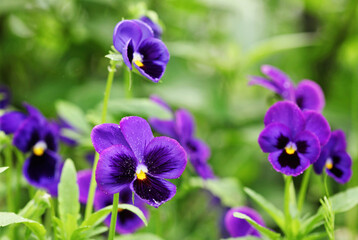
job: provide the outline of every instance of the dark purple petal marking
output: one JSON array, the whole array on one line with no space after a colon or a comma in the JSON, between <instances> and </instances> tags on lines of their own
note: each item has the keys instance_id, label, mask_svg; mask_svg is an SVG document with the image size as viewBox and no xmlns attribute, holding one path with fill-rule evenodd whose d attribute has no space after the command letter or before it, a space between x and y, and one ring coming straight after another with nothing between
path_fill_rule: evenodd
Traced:
<instances>
[{"instance_id":1,"label":"dark purple petal marking","mask_svg":"<svg viewBox=\"0 0 358 240\"><path fill-rule=\"evenodd\" d=\"M132 39L129 39L127 43L125 45L123 49L123 55L122 53L123 60L127 67L131 70L132 70L132 63L134 51L133 43Z\"/></svg>"},{"instance_id":2,"label":"dark purple petal marking","mask_svg":"<svg viewBox=\"0 0 358 240\"><path fill-rule=\"evenodd\" d=\"M288 127L291 131L291 135L293 138L297 134L304 130L305 124L305 122L304 117L302 112L294 103L286 101L276 102L272 107L270 107L265 116L264 121L265 127L269 124L277 122L277 123L281 123Z\"/></svg>"},{"instance_id":3,"label":"dark purple petal marking","mask_svg":"<svg viewBox=\"0 0 358 240\"><path fill-rule=\"evenodd\" d=\"M120 122L120 127L123 135L128 144L132 150L135 156L139 162L142 162L145 148L153 138L154 138L150 127L146 120L142 118L134 116L130 116L132 117L127 117L123 118Z\"/></svg>"},{"instance_id":4,"label":"dark purple petal marking","mask_svg":"<svg viewBox=\"0 0 358 240\"><path fill-rule=\"evenodd\" d=\"M33 117L30 117L24 121L15 133L13 139L13 143L17 148L23 152L29 152L36 143L41 140L41 127L37 119Z\"/></svg>"},{"instance_id":5,"label":"dark purple petal marking","mask_svg":"<svg viewBox=\"0 0 358 240\"><path fill-rule=\"evenodd\" d=\"M303 154L296 152L293 154L288 154L283 150L279 151L278 151L270 153L268 158L270 162L275 170L282 173L286 175L290 175L295 176L302 174L309 166L310 164L310 160L306 158Z\"/></svg>"},{"instance_id":6,"label":"dark purple petal marking","mask_svg":"<svg viewBox=\"0 0 358 240\"><path fill-rule=\"evenodd\" d=\"M281 123L274 123L267 125L267 127L262 131L260 135L259 134L258 142L263 152L273 152L282 149L284 149L289 142L290 136L290 129L283 124Z\"/></svg>"},{"instance_id":7,"label":"dark purple petal marking","mask_svg":"<svg viewBox=\"0 0 358 240\"><path fill-rule=\"evenodd\" d=\"M105 124L98 125L94 127L91 133L91 139L94 147L97 152L100 153L104 150L114 145L122 145L128 147L126 148L130 148L124 137L118 124L105 123Z\"/></svg>"},{"instance_id":8,"label":"dark purple petal marking","mask_svg":"<svg viewBox=\"0 0 358 240\"><path fill-rule=\"evenodd\" d=\"M326 170L327 174L333 178L339 183L343 184L348 182L350 180L352 173L352 168L351 170L352 162L351 157L344 151L341 151L333 153L335 154L331 156L332 165L330 166L329 167L326 161Z\"/></svg>"},{"instance_id":9,"label":"dark purple petal marking","mask_svg":"<svg viewBox=\"0 0 358 240\"><path fill-rule=\"evenodd\" d=\"M233 208L228 211L225 216L225 226L229 233L231 237L237 237L252 236L261 237L261 236L257 230L249 224L246 220L234 217L233 214L236 212L242 213L250 217L251 218L261 226L265 226L265 224L261 216L254 210L248 207L240 207L236 208Z\"/></svg>"},{"instance_id":10,"label":"dark purple petal marking","mask_svg":"<svg viewBox=\"0 0 358 240\"><path fill-rule=\"evenodd\" d=\"M140 67L137 65L135 65L136 69L144 76L150 80L156 83L159 82L159 81L164 73L166 67L163 63L154 61L149 62L148 60L148 62L144 62L142 67Z\"/></svg>"},{"instance_id":11,"label":"dark purple petal marking","mask_svg":"<svg viewBox=\"0 0 358 240\"><path fill-rule=\"evenodd\" d=\"M15 132L26 118L26 115L20 112L14 111L6 113L0 117L0 130L5 132L5 134L11 134Z\"/></svg>"},{"instance_id":12,"label":"dark purple petal marking","mask_svg":"<svg viewBox=\"0 0 358 240\"><path fill-rule=\"evenodd\" d=\"M295 96L297 105L303 110L307 109L310 110L320 111L324 108L325 104L325 98L322 90L320 86L316 83L310 80L302 80L298 85L295 91Z\"/></svg>"},{"instance_id":13,"label":"dark purple petal marking","mask_svg":"<svg viewBox=\"0 0 358 240\"><path fill-rule=\"evenodd\" d=\"M181 141L192 138L194 134L195 130L195 125L193 117L187 110L183 109L180 109L175 112L176 125L177 131Z\"/></svg>"},{"instance_id":14,"label":"dark purple petal marking","mask_svg":"<svg viewBox=\"0 0 358 240\"><path fill-rule=\"evenodd\" d=\"M106 193L111 194L117 193L122 189L130 184L134 180L137 166L137 161L131 150L126 147L122 145L114 145L106 149L101 152L97 167L96 174L96 180L100 189Z\"/></svg>"},{"instance_id":15,"label":"dark purple petal marking","mask_svg":"<svg viewBox=\"0 0 358 240\"><path fill-rule=\"evenodd\" d=\"M321 150L319 141L317 137L312 133L307 131L303 131L298 135L297 136L295 140L297 146L297 150L299 154L303 155L308 159L309 159L311 163L314 163L318 158Z\"/></svg>"},{"instance_id":16,"label":"dark purple petal marking","mask_svg":"<svg viewBox=\"0 0 358 240\"><path fill-rule=\"evenodd\" d=\"M154 138L147 146L145 150L143 163L145 164L148 169L148 173L153 176L163 178L167 178L171 179L180 177L186 166L187 162L186 158L186 154L184 150L176 140L164 136Z\"/></svg>"},{"instance_id":17,"label":"dark purple petal marking","mask_svg":"<svg viewBox=\"0 0 358 240\"><path fill-rule=\"evenodd\" d=\"M176 139L178 139L177 132L176 134L175 122L172 120L163 120L156 118L150 118L149 121L150 124L153 129L159 133L166 136Z\"/></svg>"},{"instance_id":18,"label":"dark purple petal marking","mask_svg":"<svg viewBox=\"0 0 358 240\"><path fill-rule=\"evenodd\" d=\"M153 177L148 174L145 180L140 180L136 179L133 183L132 187L134 191L139 197L150 205L156 207L156 208L163 204L163 203L168 201L175 195L176 191L176 186L173 184L165 180L159 178Z\"/></svg>"},{"instance_id":19,"label":"dark purple petal marking","mask_svg":"<svg viewBox=\"0 0 358 240\"><path fill-rule=\"evenodd\" d=\"M307 130L311 132L317 136L320 142L321 146L325 145L328 141L330 137L331 131L329 124L325 118L319 113L315 111L311 110L308 110L303 112L305 119L306 124L305 125L305 130Z\"/></svg>"}]
</instances>

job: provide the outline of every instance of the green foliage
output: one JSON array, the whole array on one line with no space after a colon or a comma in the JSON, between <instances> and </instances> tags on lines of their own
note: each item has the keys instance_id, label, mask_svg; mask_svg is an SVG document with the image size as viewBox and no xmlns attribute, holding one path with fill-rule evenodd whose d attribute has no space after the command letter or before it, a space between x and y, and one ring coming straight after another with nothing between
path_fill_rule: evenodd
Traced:
<instances>
[{"instance_id":1,"label":"green foliage","mask_svg":"<svg viewBox=\"0 0 358 240\"><path fill-rule=\"evenodd\" d=\"M325 221L324 225L326 230L326 234L327 234L330 240L334 240L335 239L334 232L334 213L332 207L331 201L325 196L324 195L323 199L320 199L320 202L322 206L324 219Z\"/></svg>"},{"instance_id":2,"label":"green foliage","mask_svg":"<svg viewBox=\"0 0 358 240\"><path fill-rule=\"evenodd\" d=\"M38 219L39 219L50 206L51 205L50 200L51 196L49 194L42 190L38 190L35 194L34 196L19 213L18 215L19 215L25 218Z\"/></svg>"},{"instance_id":3,"label":"green foliage","mask_svg":"<svg viewBox=\"0 0 358 240\"><path fill-rule=\"evenodd\" d=\"M158 236L154 235L155 234L145 233L136 233L138 234L124 235L119 237L113 238L116 240L164 240Z\"/></svg>"},{"instance_id":4,"label":"green foliage","mask_svg":"<svg viewBox=\"0 0 358 240\"><path fill-rule=\"evenodd\" d=\"M10 167L0 167L0 173L1 173L8 169Z\"/></svg>"},{"instance_id":5,"label":"green foliage","mask_svg":"<svg viewBox=\"0 0 358 240\"><path fill-rule=\"evenodd\" d=\"M60 117L67 121L69 124L73 126L84 134L90 132L91 130L85 115L83 111L76 105L69 102L63 101L59 100L61 101L57 101L55 105L58 113Z\"/></svg>"}]
</instances>

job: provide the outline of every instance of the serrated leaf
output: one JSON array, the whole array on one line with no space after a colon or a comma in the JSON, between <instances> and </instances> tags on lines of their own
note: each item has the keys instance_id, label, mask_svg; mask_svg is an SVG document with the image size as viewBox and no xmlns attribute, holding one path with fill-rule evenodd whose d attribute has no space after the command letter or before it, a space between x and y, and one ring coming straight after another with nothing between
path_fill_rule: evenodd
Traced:
<instances>
[{"instance_id":1,"label":"serrated leaf","mask_svg":"<svg viewBox=\"0 0 358 240\"><path fill-rule=\"evenodd\" d=\"M71 236L72 232L77 228L77 220L79 219L79 215L80 205L78 200L79 198L79 190L77 182L76 170L72 160L68 159L65 163L63 168L60 182L58 188L59 213L65 231L67 236Z\"/></svg>"},{"instance_id":2,"label":"serrated leaf","mask_svg":"<svg viewBox=\"0 0 358 240\"><path fill-rule=\"evenodd\" d=\"M329 198L331 202L333 211L334 213L338 213L345 212L351 209L357 205L358 203L358 187L354 187L347 190L343 192L336 194Z\"/></svg>"},{"instance_id":3,"label":"serrated leaf","mask_svg":"<svg viewBox=\"0 0 358 240\"><path fill-rule=\"evenodd\" d=\"M17 223L22 223L26 225L40 240L44 240L45 239L46 231L43 225L35 221L28 219L22 217L14 213L10 212L0 212L0 226L2 227Z\"/></svg>"},{"instance_id":4,"label":"serrated leaf","mask_svg":"<svg viewBox=\"0 0 358 240\"><path fill-rule=\"evenodd\" d=\"M113 238L116 240L163 240L162 238L153 234L147 233L136 233L138 234L124 235L118 237Z\"/></svg>"},{"instance_id":5,"label":"serrated leaf","mask_svg":"<svg viewBox=\"0 0 358 240\"><path fill-rule=\"evenodd\" d=\"M0 173L1 173L8 169L10 167L0 167Z\"/></svg>"},{"instance_id":6,"label":"serrated leaf","mask_svg":"<svg viewBox=\"0 0 358 240\"><path fill-rule=\"evenodd\" d=\"M281 229L284 230L285 225L284 224L284 215L282 211L275 207L272 203L267 200L261 195L252 190L253 189L247 188L245 186L244 190L250 197L266 211L272 218Z\"/></svg>"},{"instance_id":7,"label":"serrated leaf","mask_svg":"<svg viewBox=\"0 0 358 240\"><path fill-rule=\"evenodd\" d=\"M172 118L172 113L168 110L160 106L149 99L140 99L120 99L110 100L108 104L108 112L113 115L128 114L137 116L141 116L146 118L151 117L156 117L164 120Z\"/></svg>"},{"instance_id":8,"label":"serrated leaf","mask_svg":"<svg viewBox=\"0 0 358 240\"><path fill-rule=\"evenodd\" d=\"M233 207L242 205L244 198L244 194L240 191L241 187L237 179L233 178L228 178L212 179L204 180L199 177L194 177L189 180L189 185L193 187L197 187L206 189L210 191L214 195L219 198L225 206Z\"/></svg>"},{"instance_id":9,"label":"serrated leaf","mask_svg":"<svg viewBox=\"0 0 358 240\"><path fill-rule=\"evenodd\" d=\"M281 235L280 234L273 231L269 229L262 226L255 221L253 219L246 215L238 212L235 212L233 215L233 216L241 219L245 219L247 221L257 230L262 234L270 238L271 239L280 239Z\"/></svg>"},{"instance_id":10,"label":"serrated leaf","mask_svg":"<svg viewBox=\"0 0 358 240\"><path fill-rule=\"evenodd\" d=\"M111 213L112 209L112 205L110 205L95 212L90 215L80 226L80 227L91 226L89 227L96 226L100 223L103 222L106 217Z\"/></svg>"},{"instance_id":11,"label":"serrated leaf","mask_svg":"<svg viewBox=\"0 0 358 240\"><path fill-rule=\"evenodd\" d=\"M60 117L64 119L66 121L76 129L77 129L83 133L88 133L92 130L91 129L86 119L86 117L83 111L76 105L69 102L63 101L57 101L55 105L58 113Z\"/></svg>"}]
</instances>

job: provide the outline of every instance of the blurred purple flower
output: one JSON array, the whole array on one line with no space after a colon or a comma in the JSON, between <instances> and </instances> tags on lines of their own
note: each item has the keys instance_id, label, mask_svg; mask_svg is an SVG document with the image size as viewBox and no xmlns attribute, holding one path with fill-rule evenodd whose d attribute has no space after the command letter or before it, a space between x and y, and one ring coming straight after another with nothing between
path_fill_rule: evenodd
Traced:
<instances>
[{"instance_id":1,"label":"blurred purple flower","mask_svg":"<svg viewBox=\"0 0 358 240\"><path fill-rule=\"evenodd\" d=\"M330 136L330 128L328 123L320 113L313 111L302 112L296 104L287 101L278 102L271 107L267 112L264 119L265 128L261 133L259 137L258 142L263 152L270 153L268 159L275 170L286 175L296 176L300 174L319 158L320 150L320 146L325 144L328 140Z\"/></svg>"},{"instance_id":2,"label":"blurred purple flower","mask_svg":"<svg viewBox=\"0 0 358 240\"><path fill-rule=\"evenodd\" d=\"M152 30L155 38L161 39L162 32L162 28L156 23L153 22L150 18L146 16L142 16L142 17L138 19L140 20L147 24Z\"/></svg>"},{"instance_id":3,"label":"blurred purple flower","mask_svg":"<svg viewBox=\"0 0 358 240\"><path fill-rule=\"evenodd\" d=\"M253 227L251 225L247 220L238 218L233 216L234 213L237 212L247 215L260 225L265 227L265 224L261 216L254 210L248 207L236 207L238 208L233 208L229 210L226 214L225 219L225 225L227 230L231 236L232 237L237 237L252 236L259 237L260 239L261 236L257 230Z\"/></svg>"},{"instance_id":4,"label":"blurred purple flower","mask_svg":"<svg viewBox=\"0 0 358 240\"><path fill-rule=\"evenodd\" d=\"M116 231L121 234L127 234L132 233L144 225L141 219L135 214L128 210L122 209L118 209L118 214L116 226ZM92 170L82 170L77 173L77 182L79 186L80 198L80 203L86 204L91 180ZM95 192L94 205L95 210L99 210L107 206L112 205L113 195L108 195L99 190ZM132 192L129 187L127 187L122 189L119 193L119 203L132 204ZM148 217L148 211L146 210L144 202L137 197L134 197L134 205L140 209L144 214L147 219ZM104 221L107 226L110 226L111 214Z\"/></svg>"},{"instance_id":5,"label":"blurred purple flower","mask_svg":"<svg viewBox=\"0 0 358 240\"><path fill-rule=\"evenodd\" d=\"M164 73L165 69L170 57L166 46L161 40L154 37L152 29L145 23L139 20L123 20L116 25L113 35L113 44L116 50L122 54L123 60L129 69L132 70L132 63L142 75L154 82L158 82Z\"/></svg>"},{"instance_id":6,"label":"blurred purple flower","mask_svg":"<svg viewBox=\"0 0 358 240\"><path fill-rule=\"evenodd\" d=\"M187 162L185 151L176 140L166 137L154 137L148 123L143 118L133 116L123 118L119 125L115 124L102 124L93 128L91 135L92 142L95 149L100 155L96 172L96 180L100 189L106 193L111 194L119 192L124 188L129 186L136 195L152 206L157 207L169 200L176 194L176 186L163 178L172 179L180 177L185 168Z\"/></svg>"},{"instance_id":7,"label":"blurred purple flower","mask_svg":"<svg viewBox=\"0 0 358 240\"><path fill-rule=\"evenodd\" d=\"M11 96L10 90L5 86L0 86L0 109L5 109L9 104Z\"/></svg>"},{"instance_id":8,"label":"blurred purple flower","mask_svg":"<svg viewBox=\"0 0 358 240\"><path fill-rule=\"evenodd\" d=\"M59 140L64 143L68 145L73 147L77 145L78 143L76 140L69 137L63 134L63 130L70 130L76 132L78 132L78 130L64 119L60 117L58 117L58 119L52 122L53 127L57 132L59 136Z\"/></svg>"},{"instance_id":9,"label":"blurred purple flower","mask_svg":"<svg viewBox=\"0 0 358 240\"><path fill-rule=\"evenodd\" d=\"M268 65L263 65L261 70L268 78L261 77L257 76L251 76L250 78L249 85L259 85L264 87L278 94L285 100L293 101L303 110L310 110L321 111L325 104L325 100L323 92L320 86L316 83L310 80L302 80L295 88L291 79L284 73L280 70L272 66Z\"/></svg>"},{"instance_id":10,"label":"blurred purple flower","mask_svg":"<svg viewBox=\"0 0 358 240\"><path fill-rule=\"evenodd\" d=\"M163 120L156 118L150 118L149 122L153 129L159 133L178 140L185 150L186 151L191 163L198 175L205 179L216 178L210 166L207 162L210 156L210 150L206 143L194 137L195 127L195 123L192 115L186 109L180 109L173 113L175 119L171 120ZM172 112L172 110L167 103L157 96L151 96L151 100L155 102L164 108Z\"/></svg>"},{"instance_id":11,"label":"blurred purple flower","mask_svg":"<svg viewBox=\"0 0 358 240\"><path fill-rule=\"evenodd\" d=\"M336 181L342 184L347 183L350 179L352 175L352 159L346 151L346 138L344 132L341 130L332 131L331 136L327 144L322 148L321 153L318 159L314 164L314 169L317 174L321 174L324 168L326 169L326 173Z\"/></svg>"}]
</instances>

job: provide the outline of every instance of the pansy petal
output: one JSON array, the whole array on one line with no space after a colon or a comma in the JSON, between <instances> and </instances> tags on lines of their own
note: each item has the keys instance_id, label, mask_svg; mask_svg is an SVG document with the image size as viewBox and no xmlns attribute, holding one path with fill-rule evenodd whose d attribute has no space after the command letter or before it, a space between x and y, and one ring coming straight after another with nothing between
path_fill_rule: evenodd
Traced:
<instances>
[{"instance_id":1,"label":"pansy petal","mask_svg":"<svg viewBox=\"0 0 358 240\"><path fill-rule=\"evenodd\" d=\"M352 173L352 169L351 168L352 162L351 157L344 151L340 151L342 152L336 152L332 157L333 164L333 168L331 169L326 169L327 174L333 178L339 183L343 184L349 181L351 177Z\"/></svg>"},{"instance_id":2,"label":"pansy petal","mask_svg":"<svg viewBox=\"0 0 358 240\"><path fill-rule=\"evenodd\" d=\"M23 103L23 104L25 107L27 111L28 112L30 117L32 117L36 118L39 122L40 124L44 124L46 123L46 119L38 109L31 105L27 103Z\"/></svg>"},{"instance_id":3,"label":"pansy petal","mask_svg":"<svg viewBox=\"0 0 358 240\"><path fill-rule=\"evenodd\" d=\"M195 170L195 171L201 178L206 179L211 179L216 178L216 177L210 165L205 161L200 161L202 160L197 157L199 156L195 156L190 158L190 161Z\"/></svg>"},{"instance_id":4,"label":"pansy petal","mask_svg":"<svg viewBox=\"0 0 358 240\"><path fill-rule=\"evenodd\" d=\"M136 64L134 65L136 68L143 76L156 83L159 82L164 73L166 66L164 63L156 61L147 61L144 66L140 67L137 65Z\"/></svg>"},{"instance_id":5,"label":"pansy petal","mask_svg":"<svg viewBox=\"0 0 358 240\"><path fill-rule=\"evenodd\" d=\"M201 160L199 161L205 162L207 161L211 154L209 146L204 142L199 139L194 138L190 138L185 142L182 143L182 145L186 151L189 156L190 159L195 157L199 159Z\"/></svg>"},{"instance_id":6,"label":"pansy petal","mask_svg":"<svg viewBox=\"0 0 358 240\"><path fill-rule=\"evenodd\" d=\"M258 142L263 152L267 152L265 153L277 151L281 149L284 149L285 147L289 142L291 137L290 134L290 130L288 127L281 123L272 123L268 125L267 125L265 129L260 133L258 140Z\"/></svg>"},{"instance_id":7,"label":"pansy petal","mask_svg":"<svg viewBox=\"0 0 358 240\"><path fill-rule=\"evenodd\" d=\"M286 125L291 131L292 138L293 137L300 132L303 131L305 124L304 117L302 112L294 103L286 101L276 102L272 107L270 107L265 116L264 121L265 127L269 124L277 122Z\"/></svg>"},{"instance_id":8,"label":"pansy petal","mask_svg":"<svg viewBox=\"0 0 358 240\"><path fill-rule=\"evenodd\" d=\"M328 141L330 137L331 131L328 121L323 117L323 115L315 111L311 110L308 110L303 112L305 119L305 130L309 131L315 134L318 138L321 146L325 145Z\"/></svg>"},{"instance_id":9,"label":"pansy petal","mask_svg":"<svg viewBox=\"0 0 358 240\"><path fill-rule=\"evenodd\" d=\"M23 152L27 152L31 150L34 145L40 140L41 127L37 119L33 117L30 117L24 121L15 133L13 139L13 143L17 148Z\"/></svg>"},{"instance_id":10,"label":"pansy petal","mask_svg":"<svg viewBox=\"0 0 358 240\"><path fill-rule=\"evenodd\" d=\"M104 150L114 145L122 145L127 147L130 148L128 144L123 135L119 125L117 124L107 123L103 123L105 124L101 124L94 127L91 133L91 139L94 147L97 152L100 153Z\"/></svg>"},{"instance_id":11,"label":"pansy petal","mask_svg":"<svg viewBox=\"0 0 358 240\"><path fill-rule=\"evenodd\" d=\"M132 151L126 147L122 145L114 145L108 148L107 148L101 152L96 171L96 180L100 189L104 192L109 194L113 194L118 192L129 184L133 181L135 177L136 169L138 163Z\"/></svg>"},{"instance_id":12,"label":"pansy petal","mask_svg":"<svg viewBox=\"0 0 358 240\"><path fill-rule=\"evenodd\" d=\"M87 202L88 195L91 179L92 174L92 170L82 170L77 173L77 183L79 187L79 200L82 204L86 204Z\"/></svg>"},{"instance_id":13,"label":"pansy petal","mask_svg":"<svg viewBox=\"0 0 358 240\"><path fill-rule=\"evenodd\" d=\"M239 207L237 208L233 208L228 211L225 216L225 224L226 228L232 237L236 237L251 236L261 237L261 236L257 230L246 221L246 220L234 217L233 214L236 212L242 213L250 217L251 218L261 226L265 226L264 222L261 216L254 210L250 208L246 207Z\"/></svg>"},{"instance_id":14,"label":"pansy petal","mask_svg":"<svg viewBox=\"0 0 358 240\"><path fill-rule=\"evenodd\" d=\"M295 153L291 155L289 155L283 150L279 151L278 151L270 153L268 159L269 161L272 165L275 170L284 174L287 175L297 176L301 174L308 168L310 164L310 160L306 158L303 155Z\"/></svg>"},{"instance_id":15,"label":"pansy petal","mask_svg":"<svg viewBox=\"0 0 358 240\"><path fill-rule=\"evenodd\" d=\"M45 126L43 126L42 132L43 136L41 136L47 145L47 148L51 150L56 152L58 147L58 141L59 137L58 132L56 134L56 129L53 128L52 124L47 123Z\"/></svg>"},{"instance_id":16,"label":"pansy petal","mask_svg":"<svg viewBox=\"0 0 358 240\"><path fill-rule=\"evenodd\" d=\"M145 148L153 138L154 138L150 127L146 120L142 118L133 116L123 118L120 122L120 127L123 135L126 141L132 150L138 161L142 163Z\"/></svg>"},{"instance_id":17,"label":"pansy petal","mask_svg":"<svg viewBox=\"0 0 358 240\"><path fill-rule=\"evenodd\" d=\"M29 158L25 162L23 168L23 172L25 177L30 184L37 187L45 188L56 183L59 178L60 172L61 157L54 152L48 150L41 156L36 156L35 154L31 154Z\"/></svg>"},{"instance_id":18,"label":"pansy petal","mask_svg":"<svg viewBox=\"0 0 358 240\"><path fill-rule=\"evenodd\" d=\"M154 138L147 146L145 150L143 163L145 164L148 169L149 174L156 177L167 178L171 179L180 177L186 166L187 162L186 158L186 154L184 150L181 146L176 140L164 136Z\"/></svg>"},{"instance_id":19,"label":"pansy petal","mask_svg":"<svg viewBox=\"0 0 358 240\"><path fill-rule=\"evenodd\" d=\"M347 146L345 133L341 130L335 130L333 131L332 131L330 140L329 141L327 144L328 146L328 144L332 147L332 151L345 151Z\"/></svg>"},{"instance_id":20,"label":"pansy petal","mask_svg":"<svg viewBox=\"0 0 358 240\"><path fill-rule=\"evenodd\" d=\"M176 139L178 139L177 132L176 134L175 122L172 120L162 120L158 118L149 118L149 123L154 130L160 134L163 135Z\"/></svg>"},{"instance_id":21,"label":"pansy petal","mask_svg":"<svg viewBox=\"0 0 358 240\"><path fill-rule=\"evenodd\" d=\"M134 192L143 200L148 204L157 208L164 203L168 201L175 195L176 191L176 186L173 184L165 180L159 178L153 177L148 174L145 180L140 180L136 179L133 183L132 187Z\"/></svg>"},{"instance_id":22,"label":"pansy petal","mask_svg":"<svg viewBox=\"0 0 358 240\"><path fill-rule=\"evenodd\" d=\"M150 100L156 103L165 109L171 112L172 112L172 109L171 108L163 99L156 95L151 95L150 98Z\"/></svg>"},{"instance_id":23,"label":"pansy petal","mask_svg":"<svg viewBox=\"0 0 358 240\"><path fill-rule=\"evenodd\" d=\"M249 76L250 80L248 84L249 85L259 85L274 92L278 94L281 94L281 87L277 86L277 83L274 82L265 78L257 76Z\"/></svg>"},{"instance_id":24,"label":"pansy petal","mask_svg":"<svg viewBox=\"0 0 358 240\"><path fill-rule=\"evenodd\" d=\"M195 130L195 125L193 117L190 112L184 109L180 109L175 112L176 126L178 135L182 141L184 139L188 139L192 138L193 135Z\"/></svg>"},{"instance_id":25,"label":"pansy petal","mask_svg":"<svg viewBox=\"0 0 358 240\"><path fill-rule=\"evenodd\" d=\"M140 42L142 38L142 32L140 26L135 22L131 20L123 20L118 23L115 27L113 34L113 44L117 51L118 51L123 54L123 49L130 39L132 39L134 47L136 48L136 47Z\"/></svg>"},{"instance_id":26,"label":"pansy petal","mask_svg":"<svg viewBox=\"0 0 358 240\"><path fill-rule=\"evenodd\" d=\"M131 21L134 21L140 28L142 33L142 37L140 41L140 42L148 38L154 37L154 33L153 30L150 25L145 22L144 22L140 20L135 19Z\"/></svg>"},{"instance_id":27,"label":"pansy petal","mask_svg":"<svg viewBox=\"0 0 358 240\"><path fill-rule=\"evenodd\" d=\"M26 115L20 112L14 111L10 112L8 112L1 116L0 119L0 130L5 132L5 134L10 134L14 133L18 129L22 122L26 119Z\"/></svg>"},{"instance_id":28,"label":"pansy petal","mask_svg":"<svg viewBox=\"0 0 358 240\"><path fill-rule=\"evenodd\" d=\"M311 110L320 111L324 108L325 104L325 98L322 90L320 86L316 83L310 80L302 80L298 85L295 91L295 99L297 104L302 110L306 109Z\"/></svg>"},{"instance_id":29,"label":"pansy petal","mask_svg":"<svg viewBox=\"0 0 358 240\"><path fill-rule=\"evenodd\" d=\"M297 136L294 141L297 147L297 152L300 154L305 156L305 158L309 159L312 165L318 158L321 150L319 141L317 137L312 133L308 131L304 131L297 135Z\"/></svg>"},{"instance_id":30,"label":"pansy petal","mask_svg":"<svg viewBox=\"0 0 358 240\"><path fill-rule=\"evenodd\" d=\"M123 49L122 54L123 61L130 70L132 70L132 63L134 51L134 48L132 39L129 39L125 44Z\"/></svg>"},{"instance_id":31,"label":"pansy petal","mask_svg":"<svg viewBox=\"0 0 358 240\"><path fill-rule=\"evenodd\" d=\"M152 30L155 38L159 38L160 40L162 33L162 28L157 24L153 22L150 18L146 16L143 16L138 20L142 21L148 25Z\"/></svg>"},{"instance_id":32,"label":"pansy petal","mask_svg":"<svg viewBox=\"0 0 358 240\"><path fill-rule=\"evenodd\" d=\"M315 163L314 161L313 168L316 174L321 174L325 166L325 164L330 155L330 148L326 147L328 146L326 144L321 150L319 158L318 158Z\"/></svg>"}]
</instances>

